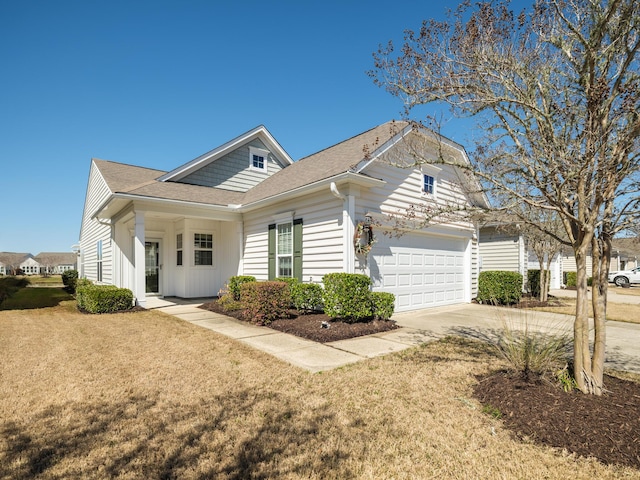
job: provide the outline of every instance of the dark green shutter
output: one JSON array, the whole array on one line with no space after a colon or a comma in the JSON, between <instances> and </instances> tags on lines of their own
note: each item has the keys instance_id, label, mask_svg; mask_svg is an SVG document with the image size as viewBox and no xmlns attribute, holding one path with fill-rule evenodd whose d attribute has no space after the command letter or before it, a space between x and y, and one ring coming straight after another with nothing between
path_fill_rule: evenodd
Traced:
<instances>
[{"instance_id":1,"label":"dark green shutter","mask_svg":"<svg viewBox=\"0 0 640 480\"><path fill-rule=\"evenodd\" d=\"M293 222L293 277L298 279L299 281L303 281L302 274L302 229L303 223L302 219L295 219Z\"/></svg>"},{"instance_id":2,"label":"dark green shutter","mask_svg":"<svg viewBox=\"0 0 640 480\"><path fill-rule=\"evenodd\" d=\"M271 223L268 227L268 279L273 280L276 276L276 225Z\"/></svg>"}]
</instances>

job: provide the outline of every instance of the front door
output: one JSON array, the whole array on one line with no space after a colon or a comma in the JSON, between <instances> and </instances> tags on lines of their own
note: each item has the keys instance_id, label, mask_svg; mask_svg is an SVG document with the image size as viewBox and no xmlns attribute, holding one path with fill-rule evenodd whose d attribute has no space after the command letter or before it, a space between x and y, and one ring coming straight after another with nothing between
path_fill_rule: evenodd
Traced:
<instances>
[{"instance_id":1,"label":"front door","mask_svg":"<svg viewBox=\"0 0 640 480\"><path fill-rule=\"evenodd\" d=\"M155 241L147 241L145 244L145 272L146 294L160 294L160 287L159 283L160 279L160 259L159 242Z\"/></svg>"}]
</instances>

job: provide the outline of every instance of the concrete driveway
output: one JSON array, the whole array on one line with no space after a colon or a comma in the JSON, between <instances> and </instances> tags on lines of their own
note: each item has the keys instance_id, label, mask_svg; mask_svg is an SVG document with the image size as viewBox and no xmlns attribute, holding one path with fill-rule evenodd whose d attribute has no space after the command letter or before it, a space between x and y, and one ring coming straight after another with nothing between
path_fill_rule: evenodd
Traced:
<instances>
[{"instance_id":1,"label":"concrete driveway","mask_svg":"<svg viewBox=\"0 0 640 480\"><path fill-rule=\"evenodd\" d=\"M573 316L473 304L455 306L435 308L397 314L392 317L402 327L420 333L426 337L440 338L447 335L459 335L484 340L495 340L505 324L513 328L526 324L531 328L542 331L573 334ZM605 366L613 369L631 371L640 374L640 325L614 321L607 321L607 349ZM638 308L640 317L640 305Z\"/></svg>"}]
</instances>

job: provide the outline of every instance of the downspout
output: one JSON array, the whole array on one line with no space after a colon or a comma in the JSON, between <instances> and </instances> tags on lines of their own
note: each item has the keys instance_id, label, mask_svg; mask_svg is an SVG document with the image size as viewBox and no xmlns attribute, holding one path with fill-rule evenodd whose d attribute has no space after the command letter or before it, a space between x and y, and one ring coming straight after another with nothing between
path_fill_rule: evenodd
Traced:
<instances>
[{"instance_id":1,"label":"downspout","mask_svg":"<svg viewBox=\"0 0 640 480\"><path fill-rule=\"evenodd\" d=\"M343 195L338 189L334 181L330 183L330 191L335 197L343 201L343 271L347 273L355 273L355 252L351 243L354 233L355 201L355 197L352 195Z\"/></svg>"}]
</instances>

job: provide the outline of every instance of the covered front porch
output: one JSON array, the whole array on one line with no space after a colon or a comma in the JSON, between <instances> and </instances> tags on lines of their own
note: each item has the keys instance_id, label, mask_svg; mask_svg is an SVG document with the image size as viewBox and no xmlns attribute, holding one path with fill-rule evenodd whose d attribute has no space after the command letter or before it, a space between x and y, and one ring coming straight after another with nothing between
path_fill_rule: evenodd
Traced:
<instances>
[{"instance_id":1,"label":"covered front porch","mask_svg":"<svg viewBox=\"0 0 640 480\"><path fill-rule=\"evenodd\" d=\"M147 307L147 299L166 297L195 298L216 296L230 277L239 273L242 268L243 230L241 214L200 206L158 205L154 202L134 202L130 203L111 218L113 255L113 282L116 286L132 289L138 306Z\"/></svg>"}]
</instances>

